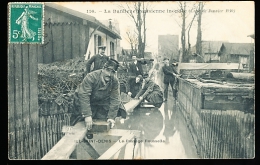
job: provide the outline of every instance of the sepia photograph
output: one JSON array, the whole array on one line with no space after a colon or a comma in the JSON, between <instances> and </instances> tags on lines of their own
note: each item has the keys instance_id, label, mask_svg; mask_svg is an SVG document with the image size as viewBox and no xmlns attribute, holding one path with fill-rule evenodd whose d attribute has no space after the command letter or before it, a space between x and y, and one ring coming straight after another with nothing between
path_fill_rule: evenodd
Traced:
<instances>
[{"instance_id":1,"label":"sepia photograph","mask_svg":"<svg viewBox=\"0 0 260 165\"><path fill-rule=\"evenodd\" d=\"M255 159L255 1L158 1L154 2L136 1L129 2L109 1L84 1L80 2L8 2L8 61L8 160L111 160L218 159Z\"/></svg>"}]
</instances>

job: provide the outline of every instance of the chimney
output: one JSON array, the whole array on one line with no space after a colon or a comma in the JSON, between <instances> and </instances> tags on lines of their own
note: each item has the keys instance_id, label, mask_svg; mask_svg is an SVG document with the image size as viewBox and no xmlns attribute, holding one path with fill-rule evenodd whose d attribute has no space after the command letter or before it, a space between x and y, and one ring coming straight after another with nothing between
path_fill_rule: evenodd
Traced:
<instances>
[{"instance_id":1,"label":"chimney","mask_svg":"<svg viewBox=\"0 0 260 165\"><path fill-rule=\"evenodd\" d=\"M112 28L112 23L111 20L113 19L109 19L109 27L112 31L113 26Z\"/></svg>"}]
</instances>

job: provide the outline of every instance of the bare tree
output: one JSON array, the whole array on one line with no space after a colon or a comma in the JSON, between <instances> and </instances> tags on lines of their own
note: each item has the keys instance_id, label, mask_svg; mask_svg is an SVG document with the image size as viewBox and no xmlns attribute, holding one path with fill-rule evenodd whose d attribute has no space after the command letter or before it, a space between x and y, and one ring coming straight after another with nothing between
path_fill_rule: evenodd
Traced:
<instances>
[{"instance_id":1,"label":"bare tree","mask_svg":"<svg viewBox=\"0 0 260 165\"><path fill-rule=\"evenodd\" d=\"M136 11L134 12L128 12L126 13L133 21L137 30L138 36L138 57L144 58L144 55L146 43L146 16L148 8L149 3L142 2L138 1L140 2L134 2L126 3L126 5L119 5L120 8L131 11Z\"/></svg>"},{"instance_id":2,"label":"bare tree","mask_svg":"<svg viewBox=\"0 0 260 165\"><path fill-rule=\"evenodd\" d=\"M129 43L131 47L131 57L133 54L137 54L138 37L138 35L136 31L135 30L127 29L126 33L127 35L127 40Z\"/></svg>"},{"instance_id":3,"label":"bare tree","mask_svg":"<svg viewBox=\"0 0 260 165\"><path fill-rule=\"evenodd\" d=\"M188 35L187 33L188 37L188 47L187 54L190 55L191 54L191 50L190 37L190 30L194 21L194 20L198 14L199 12L199 4L198 6L195 4L194 3L192 10L193 11L194 9L194 14L192 19L188 27L187 26L188 30Z\"/></svg>"},{"instance_id":4,"label":"bare tree","mask_svg":"<svg viewBox=\"0 0 260 165\"><path fill-rule=\"evenodd\" d=\"M182 21L181 26L181 39L182 53L180 54L180 58L179 60L180 62L185 61L187 61L188 57L191 53L190 35L190 31L194 21L197 15L201 12L202 14L202 11L203 7L199 6L201 3L200 1L199 4L195 3L193 4L192 8L188 9L186 2L179 2L179 8L181 12L180 11ZM193 16L192 18L188 24L188 25L186 28L187 22L187 18L191 12L192 14L193 12ZM187 33L187 42L186 39L186 31ZM190 11L189 13L186 11Z\"/></svg>"},{"instance_id":5,"label":"bare tree","mask_svg":"<svg viewBox=\"0 0 260 165\"><path fill-rule=\"evenodd\" d=\"M203 3L204 2L199 2L198 9L198 20L197 18L198 23L197 34L196 49L196 53L200 55L202 54L202 42L201 44L202 40L202 36L201 25L202 16L203 8L205 4L205 2Z\"/></svg>"},{"instance_id":6,"label":"bare tree","mask_svg":"<svg viewBox=\"0 0 260 165\"><path fill-rule=\"evenodd\" d=\"M186 29L185 31L186 21L186 2L179 2L179 6L181 10L182 25L181 36L182 52L180 55L180 57L179 61L182 62L183 56L185 56L186 48L186 37L185 33Z\"/></svg>"}]
</instances>

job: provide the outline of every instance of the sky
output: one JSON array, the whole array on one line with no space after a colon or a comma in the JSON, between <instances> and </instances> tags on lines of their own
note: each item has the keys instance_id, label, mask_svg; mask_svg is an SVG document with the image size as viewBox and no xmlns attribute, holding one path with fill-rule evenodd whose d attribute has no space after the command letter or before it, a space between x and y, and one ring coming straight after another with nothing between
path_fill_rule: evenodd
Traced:
<instances>
[{"instance_id":1,"label":"sky","mask_svg":"<svg viewBox=\"0 0 260 165\"><path fill-rule=\"evenodd\" d=\"M207 1L205 4L202 16L202 40L209 41L225 41L235 43L254 43L253 39L247 36L254 33L255 12L254 1ZM181 47L180 43L181 25L181 17L178 11L179 7L178 2L159 1L157 2L149 2L149 9L153 10L154 13L147 13L146 21L147 31L147 41L146 50L156 54L158 50L158 35L179 35L179 47ZM120 45L124 48L130 48L130 45L127 40L126 30L135 28L133 20L125 13L113 13L113 10L120 10L119 4L120 5L126 6L126 2L55 2L64 6L93 16L98 20L106 20L110 19L119 21L120 34L122 38ZM196 43L197 29L197 21L195 18L190 31L190 38L192 47ZM192 11L189 12L195 2L189 1L187 4L187 10L188 16L186 20L188 25L193 16L194 12Z\"/></svg>"}]
</instances>

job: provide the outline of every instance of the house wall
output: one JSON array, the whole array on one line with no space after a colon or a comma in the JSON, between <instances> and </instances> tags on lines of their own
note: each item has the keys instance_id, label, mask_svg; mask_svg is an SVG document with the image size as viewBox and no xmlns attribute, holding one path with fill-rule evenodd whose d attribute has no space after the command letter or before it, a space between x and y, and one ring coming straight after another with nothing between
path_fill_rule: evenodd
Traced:
<instances>
[{"instance_id":1,"label":"house wall","mask_svg":"<svg viewBox=\"0 0 260 165\"><path fill-rule=\"evenodd\" d=\"M117 59L117 55L116 57L117 51L117 40L106 34L97 30L96 32L95 30L93 37L91 37L90 42L91 42L90 45L90 53L91 51L90 57L95 56L93 55L98 54L98 46L103 45L101 46L106 46L105 54L108 56L113 57L110 55L114 55L114 58ZM111 52L110 43L112 43L110 42L114 43L114 50L112 54ZM101 38L101 43L98 43L98 36L102 37ZM94 31L94 29L92 28L90 28L90 33Z\"/></svg>"},{"instance_id":2,"label":"house wall","mask_svg":"<svg viewBox=\"0 0 260 165\"><path fill-rule=\"evenodd\" d=\"M215 61L215 62L220 60L220 58L217 53L214 53L210 54L204 54L204 58L205 62L214 61Z\"/></svg>"},{"instance_id":3,"label":"house wall","mask_svg":"<svg viewBox=\"0 0 260 165\"><path fill-rule=\"evenodd\" d=\"M46 7L46 11L44 13L45 18L44 27L44 44L38 50L38 63L51 63L57 61L61 61L78 57L81 57L85 55L88 44L89 38L89 24L83 24L82 20L65 13L60 14L61 12L57 10L50 8Z\"/></svg>"}]
</instances>

